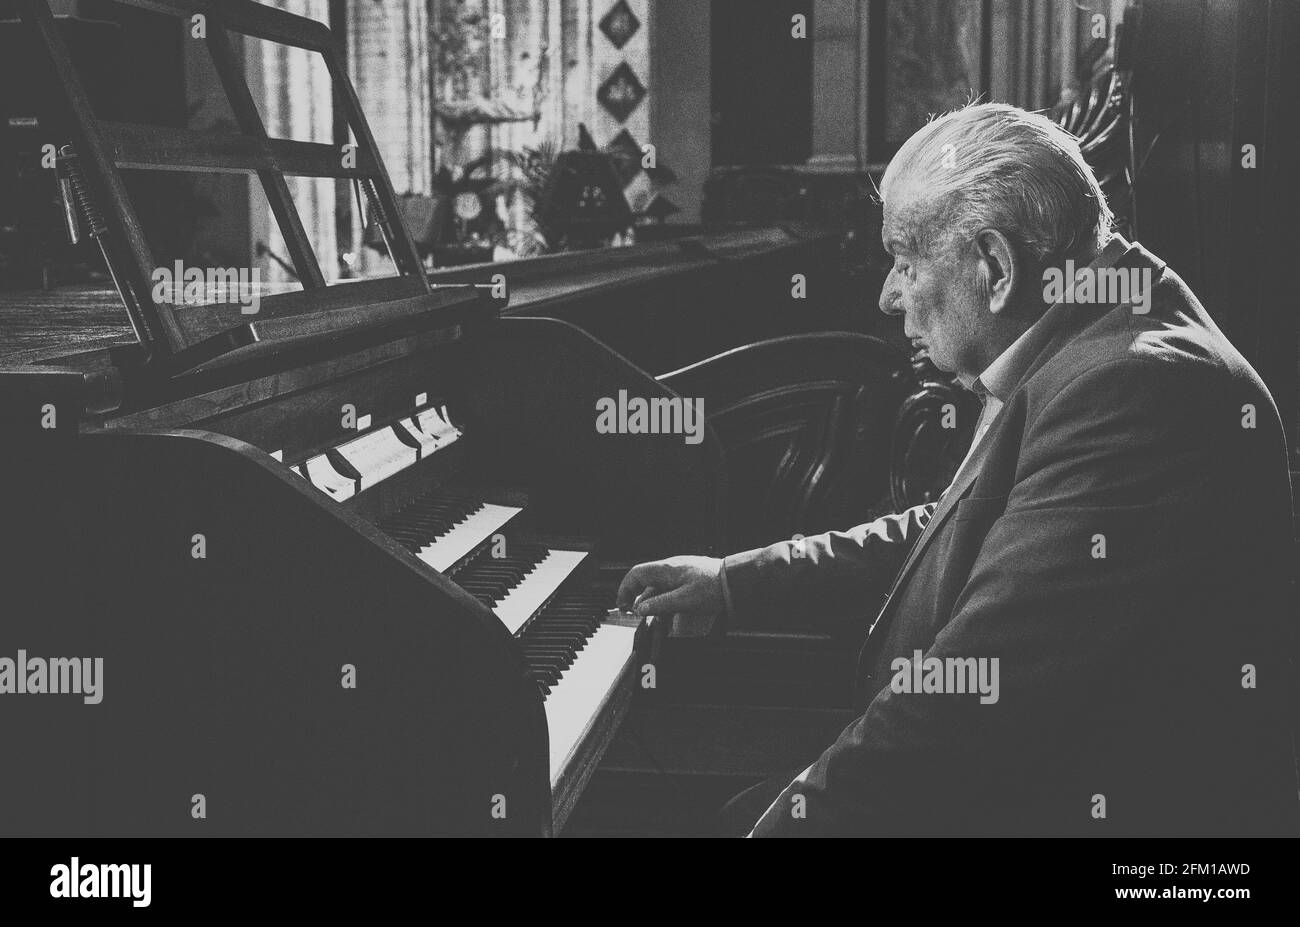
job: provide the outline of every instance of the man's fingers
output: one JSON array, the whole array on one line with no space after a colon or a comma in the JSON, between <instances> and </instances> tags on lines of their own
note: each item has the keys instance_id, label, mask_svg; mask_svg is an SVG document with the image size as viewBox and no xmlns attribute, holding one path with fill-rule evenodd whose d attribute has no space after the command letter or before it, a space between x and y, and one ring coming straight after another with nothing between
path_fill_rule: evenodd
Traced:
<instances>
[{"instance_id":1,"label":"man's fingers","mask_svg":"<svg viewBox=\"0 0 1300 927\"><path fill-rule=\"evenodd\" d=\"M658 572L655 564L641 564L632 568L621 581L616 600L618 607L627 610L631 609L637 597L648 588L654 574Z\"/></svg>"},{"instance_id":2,"label":"man's fingers","mask_svg":"<svg viewBox=\"0 0 1300 927\"><path fill-rule=\"evenodd\" d=\"M650 615L659 615L666 616L683 609L688 605L689 593L685 587L679 587L657 595L651 595L641 600L636 606L636 613L643 616Z\"/></svg>"},{"instance_id":3,"label":"man's fingers","mask_svg":"<svg viewBox=\"0 0 1300 927\"><path fill-rule=\"evenodd\" d=\"M616 603L619 608L627 610L637 595L644 586L644 581L642 577L642 566L636 566L627 572L620 583L616 598Z\"/></svg>"}]
</instances>

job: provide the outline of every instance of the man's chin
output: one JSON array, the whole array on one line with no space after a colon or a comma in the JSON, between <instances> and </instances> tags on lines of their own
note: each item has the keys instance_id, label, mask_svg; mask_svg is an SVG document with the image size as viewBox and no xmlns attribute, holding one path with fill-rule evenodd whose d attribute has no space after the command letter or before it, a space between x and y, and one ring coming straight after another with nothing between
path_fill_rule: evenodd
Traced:
<instances>
[{"instance_id":1,"label":"man's chin","mask_svg":"<svg viewBox=\"0 0 1300 927\"><path fill-rule=\"evenodd\" d=\"M928 360L930 364L942 372L948 374L952 374L952 369L944 363L942 359L933 355L927 347L919 347L914 350L912 356L914 361Z\"/></svg>"}]
</instances>

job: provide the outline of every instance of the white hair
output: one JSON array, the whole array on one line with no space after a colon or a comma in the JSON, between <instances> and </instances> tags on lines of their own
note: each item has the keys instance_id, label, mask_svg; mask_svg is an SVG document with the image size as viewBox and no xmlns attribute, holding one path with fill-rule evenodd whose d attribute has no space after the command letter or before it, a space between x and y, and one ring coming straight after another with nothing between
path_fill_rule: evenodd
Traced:
<instances>
[{"instance_id":1,"label":"white hair","mask_svg":"<svg viewBox=\"0 0 1300 927\"><path fill-rule=\"evenodd\" d=\"M890 162L880 184L882 201L906 187L925 218L920 222L918 246L924 254L971 242L982 229L995 229L1007 235L1027 259L1042 267L1099 251L1112 236L1113 215L1091 167L1085 161L1076 138L1044 116L1005 104L972 104L937 117L910 137Z\"/></svg>"}]
</instances>

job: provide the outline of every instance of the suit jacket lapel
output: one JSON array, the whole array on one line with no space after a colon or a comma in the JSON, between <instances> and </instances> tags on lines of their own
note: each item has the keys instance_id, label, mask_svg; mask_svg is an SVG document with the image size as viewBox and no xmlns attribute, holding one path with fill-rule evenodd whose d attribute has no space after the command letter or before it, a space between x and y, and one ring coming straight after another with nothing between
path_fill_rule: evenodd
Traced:
<instances>
[{"instance_id":1,"label":"suit jacket lapel","mask_svg":"<svg viewBox=\"0 0 1300 927\"><path fill-rule=\"evenodd\" d=\"M913 546L896 578L886 599L886 609L890 599L910 574L913 568L941 525L955 509L958 503L971 489L993 442L1005 410L1005 405L993 420L975 451L944 494L921 535Z\"/></svg>"},{"instance_id":2,"label":"suit jacket lapel","mask_svg":"<svg viewBox=\"0 0 1300 927\"><path fill-rule=\"evenodd\" d=\"M858 666L869 665L882 642L895 609L891 608L896 593L910 575L925 549L940 527L971 489L994 440L996 432L1005 412L1005 405L991 424L979 446L944 494L922 533L908 555L866 636L858 655Z\"/></svg>"}]
</instances>

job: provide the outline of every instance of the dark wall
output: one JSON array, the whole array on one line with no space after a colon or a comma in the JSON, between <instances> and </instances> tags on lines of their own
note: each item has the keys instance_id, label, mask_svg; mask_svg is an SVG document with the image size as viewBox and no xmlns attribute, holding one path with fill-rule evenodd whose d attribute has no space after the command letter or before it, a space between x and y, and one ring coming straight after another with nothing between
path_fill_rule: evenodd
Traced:
<instances>
[{"instance_id":1,"label":"dark wall","mask_svg":"<svg viewBox=\"0 0 1300 927\"><path fill-rule=\"evenodd\" d=\"M0 121L19 119L21 124L0 135L0 289L41 286L48 268L53 280L78 281L103 269L97 247L88 241L74 247L66 244L53 172L42 167L41 156L44 145L60 146L72 140L72 116L63 103L60 85L41 48L18 20L15 5L0 0ZM97 119L181 127L187 123L182 53L182 23L175 17L102 2L82 2L75 7L78 16L58 17L59 31L90 102L92 113ZM192 237L193 213L192 180L176 176L142 176L137 171L126 180L145 229L159 244L185 241Z\"/></svg>"},{"instance_id":2,"label":"dark wall","mask_svg":"<svg viewBox=\"0 0 1300 927\"><path fill-rule=\"evenodd\" d=\"M1134 77L1138 162L1150 151L1136 185L1137 237L1187 280L1216 321L1267 381L1287 423L1294 470L1300 465L1297 453L1297 301L1293 281L1300 242L1296 225L1300 194L1295 174L1300 155L1295 126L1300 110L1300 5L1291 0L1145 0ZM1257 167L1243 167L1243 145L1255 145Z\"/></svg>"},{"instance_id":3,"label":"dark wall","mask_svg":"<svg viewBox=\"0 0 1300 927\"><path fill-rule=\"evenodd\" d=\"M742 164L800 164L811 156L813 59L812 4L804 0L712 0L711 18L712 100L712 162L714 166ZM807 38L792 38L792 17L797 13L807 17Z\"/></svg>"}]
</instances>

